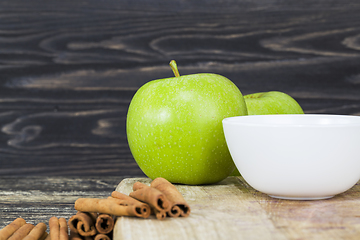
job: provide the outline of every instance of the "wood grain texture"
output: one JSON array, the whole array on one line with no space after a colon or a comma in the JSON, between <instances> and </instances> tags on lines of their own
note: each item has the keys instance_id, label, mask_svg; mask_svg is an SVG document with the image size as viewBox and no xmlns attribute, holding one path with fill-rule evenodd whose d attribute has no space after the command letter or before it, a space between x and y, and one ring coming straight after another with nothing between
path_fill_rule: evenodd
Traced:
<instances>
[{"instance_id":1,"label":"wood grain texture","mask_svg":"<svg viewBox=\"0 0 360 240\"><path fill-rule=\"evenodd\" d=\"M186 218L168 218L164 220L158 220L153 217L148 219L143 219L127 217L120 217L116 220L114 232L114 240L167 239L251 239L272 239L276 240L287 239L358 239L360 234L359 207L359 201L360 187L359 183L349 190L330 199L313 201L299 201L274 199L253 189L240 177L230 177L217 184L200 186L175 185L190 205L192 213ZM149 184L151 180L147 178L130 178L122 181L115 190L127 194L132 191L132 185L137 181Z\"/></svg>"},{"instance_id":2,"label":"wood grain texture","mask_svg":"<svg viewBox=\"0 0 360 240\"><path fill-rule=\"evenodd\" d=\"M53 216L65 218L67 220L77 212L74 208L74 204L77 199L82 197L95 198L107 198L123 178L117 177L108 177L104 176L98 177L84 177L80 178L76 177L37 177L32 176L28 177L0 177L0 230L20 216L27 222L35 225L41 222L48 224L49 219Z\"/></svg>"},{"instance_id":3,"label":"wood grain texture","mask_svg":"<svg viewBox=\"0 0 360 240\"><path fill-rule=\"evenodd\" d=\"M177 1L158 0L120 1L111 0L59 1L51 0L45 1L5 0L0 3L0 175L95 175L144 176L133 159L127 144L125 124L128 105L133 95L139 87L150 80L173 76L168 64L171 59L177 60L181 74L204 72L218 73L229 78L239 87L243 94L274 90L283 91L293 96L302 106L306 113L328 113L360 115L360 33L359 2L354 0L316 1L307 0L298 2L288 1L241 0Z\"/></svg>"}]
</instances>

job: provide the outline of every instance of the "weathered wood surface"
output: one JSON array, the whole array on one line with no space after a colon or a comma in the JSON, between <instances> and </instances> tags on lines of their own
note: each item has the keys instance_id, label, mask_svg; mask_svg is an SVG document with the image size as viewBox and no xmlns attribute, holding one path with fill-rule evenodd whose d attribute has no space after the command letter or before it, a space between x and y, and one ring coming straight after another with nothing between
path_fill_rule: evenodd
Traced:
<instances>
[{"instance_id":1,"label":"weathered wood surface","mask_svg":"<svg viewBox=\"0 0 360 240\"><path fill-rule=\"evenodd\" d=\"M127 107L133 95L139 87L150 80L173 76L168 64L171 59L177 60L181 74L212 72L224 75L234 81L244 94L255 92L274 90L286 92L296 98L307 113L330 113L360 115L360 2L355 0L313 1L216 0L194 1L142 0L138 1L94 0L75 1L5 0L0 2L0 175L94 175L143 176L133 159L126 142L125 125Z\"/></svg>"},{"instance_id":2,"label":"weathered wood surface","mask_svg":"<svg viewBox=\"0 0 360 240\"><path fill-rule=\"evenodd\" d=\"M360 234L359 183L346 192L328 200L314 201L294 201L275 199L269 197L252 189L240 178L231 177L215 185L201 186L193 186L177 185L177 187L191 206L192 212L188 218L168 219L161 221L153 219L141 219L128 217L118 218L115 229L115 239L169 239L169 231L172 239L313 239L357 239ZM27 222L35 224L42 222L48 224L48 220L53 216L69 218L76 213L74 206L75 200L80 197L107 197L115 189L127 194L131 191L132 184L138 180L148 184L151 180L143 178L128 178L123 181L121 177L0 177L0 229L18 217L23 217ZM189 236L194 238L184 238Z\"/></svg>"},{"instance_id":3,"label":"weathered wood surface","mask_svg":"<svg viewBox=\"0 0 360 240\"><path fill-rule=\"evenodd\" d=\"M0 177L0 230L18 217L22 217L29 223L36 224L40 222L48 223L49 219L53 216L59 217L63 217L68 220L73 215L77 213L74 207L74 203L77 199L82 197L97 198L107 198L123 178L119 177L111 177L103 176L101 177L83 177L81 178L75 177Z\"/></svg>"},{"instance_id":4,"label":"weathered wood surface","mask_svg":"<svg viewBox=\"0 0 360 240\"><path fill-rule=\"evenodd\" d=\"M161 221L154 218L144 219L125 217L118 218L115 225L114 234L114 240L169 239L202 239L206 240L229 239L263 240L268 239L280 240L287 239L322 239L326 240L339 239L359 239L360 233L360 197L360 187L359 183L349 190L330 199L314 201L296 201L275 199L252 189L242 178L230 177L217 184L204 186L195 186L177 185L178 189L189 204L192 212L188 218L168 218ZM127 194L131 192L133 183L139 181L149 184L151 180L144 178L131 178L122 180L116 190Z\"/></svg>"}]
</instances>

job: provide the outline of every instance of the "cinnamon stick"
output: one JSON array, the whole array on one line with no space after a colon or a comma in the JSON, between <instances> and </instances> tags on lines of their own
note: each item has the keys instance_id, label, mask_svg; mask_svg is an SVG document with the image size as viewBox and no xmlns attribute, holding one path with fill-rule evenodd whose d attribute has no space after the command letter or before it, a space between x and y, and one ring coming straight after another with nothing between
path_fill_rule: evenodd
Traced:
<instances>
[{"instance_id":1,"label":"cinnamon stick","mask_svg":"<svg viewBox=\"0 0 360 240\"><path fill-rule=\"evenodd\" d=\"M27 223L22 226L9 237L8 240L21 240L28 235L30 231L34 228L34 225L29 223Z\"/></svg>"},{"instance_id":2,"label":"cinnamon stick","mask_svg":"<svg viewBox=\"0 0 360 240\"><path fill-rule=\"evenodd\" d=\"M0 231L0 240L6 240L12 235L21 227L26 224L26 221L22 218L18 218L6 226L2 229Z\"/></svg>"},{"instance_id":3,"label":"cinnamon stick","mask_svg":"<svg viewBox=\"0 0 360 240\"><path fill-rule=\"evenodd\" d=\"M123 205L131 205L135 206L136 211L140 216L141 217L146 218L150 216L151 210L149 205L134 198L122 193L115 191L113 191L111 195L111 197L121 200L123 201L118 201L118 204Z\"/></svg>"},{"instance_id":4,"label":"cinnamon stick","mask_svg":"<svg viewBox=\"0 0 360 240\"><path fill-rule=\"evenodd\" d=\"M49 236L47 232L42 233L44 234L37 240L44 240Z\"/></svg>"},{"instance_id":5,"label":"cinnamon stick","mask_svg":"<svg viewBox=\"0 0 360 240\"><path fill-rule=\"evenodd\" d=\"M175 217L179 215L183 217L185 217L189 216L190 212L190 207L185 200L182 195L177 189L174 185L164 178L159 177L155 179L151 182L150 186L162 192L170 202L172 206L171 205L171 210L167 212L169 215Z\"/></svg>"},{"instance_id":6,"label":"cinnamon stick","mask_svg":"<svg viewBox=\"0 0 360 240\"><path fill-rule=\"evenodd\" d=\"M48 234L45 239L46 240L51 240L50 234Z\"/></svg>"},{"instance_id":7,"label":"cinnamon stick","mask_svg":"<svg viewBox=\"0 0 360 240\"><path fill-rule=\"evenodd\" d=\"M141 206L144 205L148 206L147 204L136 199L125 194L115 191L114 190L111 194L111 197L123 200L130 205L137 205Z\"/></svg>"},{"instance_id":8,"label":"cinnamon stick","mask_svg":"<svg viewBox=\"0 0 360 240\"><path fill-rule=\"evenodd\" d=\"M60 238L60 227L58 218L54 216L49 219L49 231L50 239L53 240L59 240Z\"/></svg>"},{"instance_id":9,"label":"cinnamon stick","mask_svg":"<svg viewBox=\"0 0 360 240\"><path fill-rule=\"evenodd\" d=\"M68 231L68 227L67 222L65 218L59 218L59 231L60 231L59 235L59 239L62 240L68 240L69 238Z\"/></svg>"},{"instance_id":10,"label":"cinnamon stick","mask_svg":"<svg viewBox=\"0 0 360 240\"><path fill-rule=\"evenodd\" d=\"M49 221L50 237L51 240L67 240L69 239L68 232L68 226L66 220L63 218L58 218L54 216L55 217L51 217Z\"/></svg>"},{"instance_id":11,"label":"cinnamon stick","mask_svg":"<svg viewBox=\"0 0 360 240\"><path fill-rule=\"evenodd\" d=\"M135 182L133 185L133 191L139 190L144 188L149 187L145 184L140 182Z\"/></svg>"},{"instance_id":12,"label":"cinnamon stick","mask_svg":"<svg viewBox=\"0 0 360 240\"><path fill-rule=\"evenodd\" d=\"M156 217L158 220L162 220L166 218L167 214L167 212L165 211L158 211L157 209L153 209L153 212Z\"/></svg>"},{"instance_id":13,"label":"cinnamon stick","mask_svg":"<svg viewBox=\"0 0 360 240\"><path fill-rule=\"evenodd\" d=\"M96 220L95 215L85 212L79 211L69 219L68 223L70 230L70 231L75 232L84 237L89 236L94 236L97 232L95 225Z\"/></svg>"},{"instance_id":14,"label":"cinnamon stick","mask_svg":"<svg viewBox=\"0 0 360 240\"><path fill-rule=\"evenodd\" d=\"M106 234L110 233L113 229L114 225L114 221L112 217L108 214L99 214L96 220L95 226L98 233L99 234Z\"/></svg>"},{"instance_id":15,"label":"cinnamon stick","mask_svg":"<svg viewBox=\"0 0 360 240\"><path fill-rule=\"evenodd\" d=\"M70 232L69 239L72 240L83 240L83 239L78 233L78 232L73 231L70 227Z\"/></svg>"},{"instance_id":16,"label":"cinnamon stick","mask_svg":"<svg viewBox=\"0 0 360 240\"><path fill-rule=\"evenodd\" d=\"M46 232L47 227L45 223L41 222L40 222L30 231L28 235L23 238L23 240L34 240L45 239L44 234L48 234Z\"/></svg>"},{"instance_id":17,"label":"cinnamon stick","mask_svg":"<svg viewBox=\"0 0 360 240\"><path fill-rule=\"evenodd\" d=\"M130 201L120 199L109 196L108 199L109 201L113 201L117 205L126 207L129 214L128 216L134 216L143 218L147 218L149 217L151 213L151 209L149 205L145 203L143 203L135 199L132 199L140 203L138 204L132 204L132 202ZM128 215L123 215L126 216Z\"/></svg>"},{"instance_id":18,"label":"cinnamon stick","mask_svg":"<svg viewBox=\"0 0 360 240\"><path fill-rule=\"evenodd\" d=\"M148 217L148 215L144 216L141 212L137 212L136 206L132 205L128 205L120 204L121 200L109 197L108 199L88 198L80 198L75 201L75 209L79 211L90 212L96 212L113 215L118 216L131 216L144 217Z\"/></svg>"},{"instance_id":19,"label":"cinnamon stick","mask_svg":"<svg viewBox=\"0 0 360 240\"><path fill-rule=\"evenodd\" d=\"M171 209L167 212L167 215L171 216L169 217L173 217L175 218L180 216L183 211L179 206L175 205L173 205Z\"/></svg>"},{"instance_id":20,"label":"cinnamon stick","mask_svg":"<svg viewBox=\"0 0 360 240\"><path fill-rule=\"evenodd\" d=\"M97 234L94 239L95 240L111 240L111 238L105 234Z\"/></svg>"},{"instance_id":21,"label":"cinnamon stick","mask_svg":"<svg viewBox=\"0 0 360 240\"><path fill-rule=\"evenodd\" d=\"M149 204L151 208L155 209L159 212L164 211L169 211L171 207L171 205L164 194L156 188L150 187L140 182L136 182L133 186L134 191L129 194L129 196L134 198L140 201L145 202Z\"/></svg>"},{"instance_id":22,"label":"cinnamon stick","mask_svg":"<svg viewBox=\"0 0 360 240\"><path fill-rule=\"evenodd\" d=\"M72 240L93 240L93 237L91 236L82 236L78 234L78 233L71 230L70 229L70 234L69 239Z\"/></svg>"}]
</instances>

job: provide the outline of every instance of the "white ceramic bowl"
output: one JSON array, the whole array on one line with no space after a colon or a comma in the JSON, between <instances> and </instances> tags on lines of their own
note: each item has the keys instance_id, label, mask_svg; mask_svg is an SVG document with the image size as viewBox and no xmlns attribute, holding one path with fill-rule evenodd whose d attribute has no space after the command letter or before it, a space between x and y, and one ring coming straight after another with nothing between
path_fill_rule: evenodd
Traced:
<instances>
[{"instance_id":1,"label":"white ceramic bowl","mask_svg":"<svg viewBox=\"0 0 360 240\"><path fill-rule=\"evenodd\" d=\"M304 200L321 199L329 198L345 191L355 185L360 178L360 116L332 115L300 114L298 115L266 115L231 117L223 120L224 131L227 144L232 157L238 169L245 181L255 189L276 198Z\"/></svg>"}]
</instances>

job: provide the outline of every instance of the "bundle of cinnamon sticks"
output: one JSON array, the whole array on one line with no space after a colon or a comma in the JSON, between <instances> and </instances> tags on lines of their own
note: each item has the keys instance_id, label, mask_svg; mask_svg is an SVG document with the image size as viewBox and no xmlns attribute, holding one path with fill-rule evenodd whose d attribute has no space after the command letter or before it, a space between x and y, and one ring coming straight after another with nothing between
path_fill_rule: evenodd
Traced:
<instances>
[{"instance_id":1,"label":"bundle of cinnamon sticks","mask_svg":"<svg viewBox=\"0 0 360 240\"><path fill-rule=\"evenodd\" d=\"M115 216L131 216L144 218L148 218L151 214L155 215L157 219L163 219L167 217L187 217L190 213L190 208L184 199L182 195L176 188L176 187L164 178L155 178L149 186L140 182L136 182L133 186L133 191L129 195L114 191L107 199L87 198L79 198L75 203L75 209L81 212L94 213L103 213Z\"/></svg>"},{"instance_id":2,"label":"bundle of cinnamon sticks","mask_svg":"<svg viewBox=\"0 0 360 240\"><path fill-rule=\"evenodd\" d=\"M36 226L30 223L26 223L26 221L22 218L18 218L16 219L1 230L0 231L0 240L69 240L68 233L68 228L66 220L63 218L52 217L49 221L49 227L50 229L49 234L46 232L47 228L46 224L42 222L38 223Z\"/></svg>"},{"instance_id":3,"label":"bundle of cinnamon sticks","mask_svg":"<svg viewBox=\"0 0 360 240\"><path fill-rule=\"evenodd\" d=\"M83 212L79 211L77 214L73 216L69 219L68 223L70 230L70 240L108 240L112 239L112 233L114 225L114 221L112 216L108 214L92 212Z\"/></svg>"},{"instance_id":4,"label":"bundle of cinnamon sticks","mask_svg":"<svg viewBox=\"0 0 360 240\"><path fill-rule=\"evenodd\" d=\"M18 218L4 228L0 230L0 240L99 240L111 240L114 226L114 216L130 216L143 218L147 218L151 215L155 215L156 219L163 219L167 217L187 217L190 213L190 207L176 187L164 178L156 178L151 182L150 186L140 182L134 183L132 192L128 195L114 191L109 197L104 199L92 198L80 198L75 201L75 208L78 212L67 221L63 218L51 217L49 221L49 235L46 231L47 227L45 223L40 223L35 226L27 222L23 218ZM70 229L70 237L67 231Z\"/></svg>"},{"instance_id":5,"label":"bundle of cinnamon sticks","mask_svg":"<svg viewBox=\"0 0 360 240\"><path fill-rule=\"evenodd\" d=\"M0 240L19 240L23 239L30 240L44 240L46 239L48 235L46 232L47 227L45 223L40 223L35 226L33 224L27 223L26 222L23 218L18 218L1 230L0 231Z\"/></svg>"}]
</instances>

